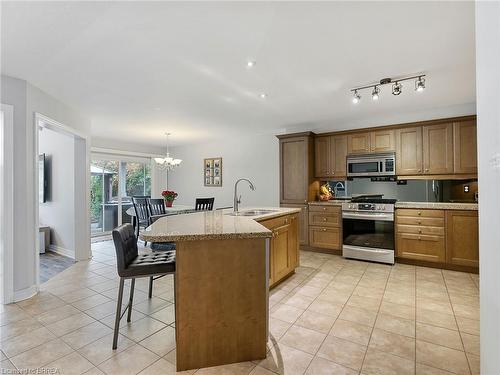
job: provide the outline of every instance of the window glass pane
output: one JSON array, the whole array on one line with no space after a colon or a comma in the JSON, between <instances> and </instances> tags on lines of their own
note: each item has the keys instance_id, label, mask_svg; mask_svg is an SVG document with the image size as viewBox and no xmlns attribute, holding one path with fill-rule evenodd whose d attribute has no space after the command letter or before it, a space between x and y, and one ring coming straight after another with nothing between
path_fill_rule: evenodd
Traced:
<instances>
[{"instance_id":1,"label":"window glass pane","mask_svg":"<svg viewBox=\"0 0 500 375\"><path fill-rule=\"evenodd\" d=\"M129 197L137 196L141 196L145 195L144 188L144 163L128 162L126 164L126 196Z\"/></svg>"},{"instance_id":2,"label":"window glass pane","mask_svg":"<svg viewBox=\"0 0 500 375\"><path fill-rule=\"evenodd\" d=\"M151 196L151 165L150 163L146 163L145 166L145 195Z\"/></svg>"}]
</instances>

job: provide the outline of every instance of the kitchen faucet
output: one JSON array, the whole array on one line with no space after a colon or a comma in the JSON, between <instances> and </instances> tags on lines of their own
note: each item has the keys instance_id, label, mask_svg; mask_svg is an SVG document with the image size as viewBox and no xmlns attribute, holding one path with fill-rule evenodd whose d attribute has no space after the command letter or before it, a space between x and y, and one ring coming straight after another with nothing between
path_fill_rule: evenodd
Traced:
<instances>
[{"instance_id":1,"label":"kitchen faucet","mask_svg":"<svg viewBox=\"0 0 500 375\"><path fill-rule=\"evenodd\" d=\"M241 202L241 196L240 194L238 198L237 189L238 183L241 181L247 181L249 184L251 190L254 191L255 189L255 187L251 181L245 178L242 178L237 180L234 186L234 203L233 207L234 209L234 213L238 213L238 207Z\"/></svg>"}]
</instances>

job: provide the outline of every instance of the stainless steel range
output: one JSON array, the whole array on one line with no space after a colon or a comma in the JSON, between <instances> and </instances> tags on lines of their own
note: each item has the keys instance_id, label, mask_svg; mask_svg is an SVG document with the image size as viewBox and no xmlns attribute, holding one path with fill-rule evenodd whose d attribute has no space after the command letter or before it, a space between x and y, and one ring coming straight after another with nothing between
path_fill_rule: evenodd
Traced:
<instances>
[{"instance_id":1,"label":"stainless steel range","mask_svg":"<svg viewBox=\"0 0 500 375\"><path fill-rule=\"evenodd\" d=\"M394 264L395 237L394 226L394 204L396 200L388 199L382 199L382 197L364 196L342 204L343 236L343 244L342 251L344 257L385 263Z\"/></svg>"}]
</instances>

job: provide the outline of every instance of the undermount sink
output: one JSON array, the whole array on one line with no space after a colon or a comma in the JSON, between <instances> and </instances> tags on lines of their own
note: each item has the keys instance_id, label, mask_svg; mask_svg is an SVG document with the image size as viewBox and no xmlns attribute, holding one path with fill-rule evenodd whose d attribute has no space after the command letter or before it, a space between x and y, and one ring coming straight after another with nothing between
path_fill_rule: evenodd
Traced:
<instances>
[{"instance_id":1,"label":"undermount sink","mask_svg":"<svg viewBox=\"0 0 500 375\"><path fill-rule=\"evenodd\" d=\"M236 212L232 212L227 215L236 216L257 216L276 212L279 210L265 209L261 209L259 210L248 210Z\"/></svg>"}]
</instances>

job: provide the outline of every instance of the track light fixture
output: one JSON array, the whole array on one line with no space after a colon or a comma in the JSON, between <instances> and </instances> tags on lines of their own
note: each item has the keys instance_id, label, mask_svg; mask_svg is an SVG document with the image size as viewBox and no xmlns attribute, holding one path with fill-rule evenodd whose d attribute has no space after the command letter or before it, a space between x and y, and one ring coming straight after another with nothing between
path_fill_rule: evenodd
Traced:
<instances>
[{"instance_id":1,"label":"track light fixture","mask_svg":"<svg viewBox=\"0 0 500 375\"><path fill-rule=\"evenodd\" d=\"M425 89L425 73L420 75L403 77L397 78L382 78L379 82L363 86L355 87L350 90L353 94L352 102L356 104L360 102L361 96L359 92L361 90L368 89L372 89L372 99L375 101L379 99L380 93L380 87L388 84L392 84L392 89L391 91L393 95L398 96L402 93L402 87L403 89L402 81L415 80L415 89L418 93Z\"/></svg>"},{"instance_id":2,"label":"track light fixture","mask_svg":"<svg viewBox=\"0 0 500 375\"><path fill-rule=\"evenodd\" d=\"M354 90L353 100L352 98L352 100L354 104L360 103L359 102L361 98L361 97L357 90Z\"/></svg>"}]
</instances>

